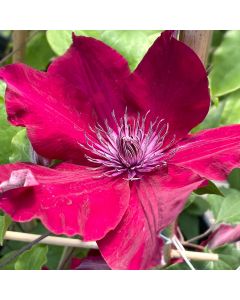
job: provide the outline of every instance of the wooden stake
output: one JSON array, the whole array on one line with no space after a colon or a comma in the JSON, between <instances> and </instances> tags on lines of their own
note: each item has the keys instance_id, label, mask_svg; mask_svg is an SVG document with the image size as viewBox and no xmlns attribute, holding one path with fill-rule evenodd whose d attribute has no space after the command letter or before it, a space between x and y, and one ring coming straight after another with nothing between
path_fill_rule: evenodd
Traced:
<instances>
[{"instance_id":1,"label":"wooden stake","mask_svg":"<svg viewBox=\"0 0 240 300\"><path fill-rule=\"evenodd\" d=\"M91 248L96 249L98 248L96 243L94 242L84 242L79 239L67 238L62 237L48 236L39 243L46 244L60 246L74 247L77 248ZM25 242L31 242L41 236L41 235L26 233L11 231L7 231L5 235L4 239Z\"/></svg>"},{"instance_id":2,"label":"wooden stake","mask_svg":"<svg viewBox=\"0 0 240 300\"><path fill-rule=\"evenodd\" d=\"M97 244L94 242L84 242L78 239L69 238L52 236L49 236L40 241L40 243L44 244L69 247L81 248L98 249ZM40 237L40 235L18 232L11 231L7 231L5 235L5 239L7 240L11 240L25 242L31 242ZM219 259L217 254L200 252L186 251L185 250L186 257L193 260L202 261L218 261L218 258ZM170 253L171 253L171 258L179 258L182 256L181 255L178 250L172 249Z\"/></svg>"},{"instance_id":3,"label":"wooden stake","mask_svg":"<svg viewBox=\"0 0 240 300\"><path fill-rule=\"evenodd\" d=\"M14 29L12 39L13 37L13 62L22 62L24 61L25 45L28 37L29 31L27 30L15 30Z\"/></svg>"},{"instance_id":4,"label":"wooden stake","mask_svg":"<svg viewBox=\"0 0 240 300\"><path fill-rule=\"evenodd\" d=\"M179 39L183 42L189 46L197 53L199 57L202 61L205 66L207 62L209 49L212 37L212 31L206 30L189 30L183 31L185 30L181 31L180 30L180 34Z\"/></svg>"},{"instance_id":5,"label":"wooden stake","mask_svg":"<svg viewBox=\"0 0 240 300\"><path fill-rule=\"evenodd\" d=\"M218 254L210 253L199 252L189 251L185 251L186 257L189 259L199 261L218 261L219 259L219 258ZM182 257L178 250L172 249L171 252L171 257L174 258L180 258Z\"/></svg>"}]
</instances>

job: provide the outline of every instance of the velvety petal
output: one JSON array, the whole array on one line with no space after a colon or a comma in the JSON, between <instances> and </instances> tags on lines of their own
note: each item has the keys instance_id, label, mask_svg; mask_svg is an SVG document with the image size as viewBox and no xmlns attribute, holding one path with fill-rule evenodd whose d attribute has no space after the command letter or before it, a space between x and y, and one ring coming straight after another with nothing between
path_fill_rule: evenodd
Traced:
<instances>
[{"instance_id":1,"label":"velvety petal","mask_svg":"<svg viewBox=\"0 0 240 300\"><path fill-rule=\"evenodd\" d=\"M234 226L228 225L222 224L224 225L220 225L218 229L217 229L210 235L208 239L204 245L207 245L208 248L214 248L219 247L226 244L235 242L240 240L240 225Z\"/></svg>"},{"instance_id":2,"label":"velvety petal","mask_svg":"<svg viewBox=\"0 0 240 300\"><path fill-rule=\"evenodd\" d=\"M131 195L128 209L120 223L114 230L110 232L101 240L97 242L101 253L109 266L113 269L146 269L160 264L162 251L163 242L158 236L159 232L170 224L178 215L182 209L190 193L200 185L203 181L200 177L195 175L190 171L169 165L168 175L160 173L143 177L141 180L132 182Z\"/></svg>"},{"instance_id":3,"label":"velvety petal","mask_svg":"<svg viewBox=\"0 0 240 300\"><path fill-rule=\"evenodd\" d=\"M177 146L177 151L171 162L171 163L188 168L200 175L210 180L225 180L233 168L240 167L240 125L231 125L202 131L198 133L189 136L180 142Z\"/></svg>"},{"instance_id":4,"label":"velvety petal","mask_svg":"<svg viewBox=\"0 0 240 300\"><path fill-rule=\"evenodd\" d=\"M126 102L122 92L122 82L129 76L130 72L127 61L116 51L102 42L92 38L81 36L77 36L73 35L73 44L65 54L53 62L48 69L48 73L55 75L55 74L63 76L67 81L83 90L91 99L94 111L97 115L99 120L105 120L107 117L109 122L113 121L111 114L114 109L116 116L122 117L126 106Z\"/></svg>"},{"instance_id":5,"label":"velvety petal","mask_svg":"<svg viewBox=\"0 0 240 300\"><path fill-rule=\"evenodd\" d=\"M110 270L110 269L102 257L99 251L100 250L90 250L88 253L87 257L86 257L82 259L77 258L74 257L71 261L70 269L75 270Z\"/></svg>"},{"instance_id":6,"label":"velvety petal","mask_svg":"<svg viewBox=\"0 0 240 300\"><path fill-rule=\"evenodd\" d=\"M84 132L88 130L88 124L92 121L89 118L89 113L91 109L88 102L82 92L72 85L56 75L50 75L44 72L40 72L22 64L14 64L0 68L0 79L4 80L7 84L6 97L6 106L9 120L13 125L26 127L31 142L36 152L47 158L68 160L81 161L82 157L82 150L78 143L85 143L85 137Z\"/></svg>"},{"instance_id":7,"label":"velvety petal","mask_svg":"<svg viewBox=\"0 0 240 300\"><path fill-rule=\"evenodd\" d=\"M203 65L197 55L187 46L173 37L173 32L169 31L165 31L161 35L150 48L136 69L129 81L129 91L130 97L135 98L144 111L150 110L152 115L157 116L169 123L169 133L167 139L172 139L174 133L177 139L183 137L194 127L204 119L208 111L210 103L207 74Z\"/></svg>"},{"instance_id":8,"label":"velvety petal","mask_svg":"<svg viewBox=\"0 0 240 300\"><path fill-rule=\"evenodd\" d=\"M46 227L55 234L65 234L70 236L78 234L82 236L86 240L94 240L102 238L106 233L115 228L120 221L125 212L128 205L130 191L127 181L121 179L101 178L94 178L99 174L82 167L77 167L76 165L66 164L59 165L57 169L52 169L35 165L20 163L0 166L0 208L10 215L14 221L21 222L29 221L35 218L39 218Z\"/></svg>"}]
</instances>

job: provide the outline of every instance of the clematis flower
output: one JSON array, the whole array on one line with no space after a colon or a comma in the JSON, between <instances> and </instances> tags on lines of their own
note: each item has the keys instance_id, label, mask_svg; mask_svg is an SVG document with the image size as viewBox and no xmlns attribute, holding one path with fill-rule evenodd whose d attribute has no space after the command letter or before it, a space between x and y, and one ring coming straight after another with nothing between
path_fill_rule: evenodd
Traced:
<instances>
[{"instance_id":1,"label":"clematis flower","mask_svg":"<svg viewBox=\"0 0 240 300\"><path fill-rule=\"evenodd\" d=\"M16 222L26 222L38 217L45 226L55 234L80 235L85 241L96 240L103 258L112 269L148 269L160 263L163 241L158 237L160 232L178 216L191 192L201 186L207 184L207 180L225 180L228 173L240 164L240 126L236 125L207 130L194 134L189 134L190 130L204 119L208 111L210 103L207 74L198 56L187 46L173 37L173 31L165 31L152 45L134 72L130 72L127 61L113 49L98 40L91 38L73 36L73 43L68 51L52 63L46 72L37 71L23 64L8 65L0 69L0 78L7 83L6 97L6 107L9 121L16 126L26 126L28 136L35 151L46 159L57 159L63 162L50 168L26 163L9 164L0 166L0 208L9 214Z\"/></svg>"}]
</instances>

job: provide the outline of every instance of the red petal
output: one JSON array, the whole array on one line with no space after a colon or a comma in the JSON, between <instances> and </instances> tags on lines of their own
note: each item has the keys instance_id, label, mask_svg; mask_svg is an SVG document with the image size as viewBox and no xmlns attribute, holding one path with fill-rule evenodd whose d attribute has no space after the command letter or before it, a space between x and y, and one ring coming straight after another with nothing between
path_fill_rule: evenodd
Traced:
<instances>
[{"instance_id":1,"label":"red petal","mask_svg":"<svg viewBox=\"0 0 240 300\"><path fill-rule=\"evenodd\" d=\"M87 96L91 98L93 108L101 121L108 118L109 122L113 120L110 113L114 110L117 117L122 117L126 106L126 102L122 94L121 88L122 82L125 79L129 76L130 72L127 61L116 51L102 42L92 38L73 35L73 43L69 50L62 56L54 61L49 67L48 72L53 75L57 74L63 76L65 80L78 87L85 92Z\"/></svg>"},{"instance_id":2,"label":"red petal","mask_svg":"<svg viewBox=\"0 0 240 300\"><path fill-rule=\"evenodd\" d=\"M129 206L123 218L118 226L112 231L107 234L108 235L101 240L97 242L102 255L109 266L113 269L148 269L160 263L162 250L162 241L158 237L158 233L170 224L178 215L182 209L189 194L201 184L203 180L189 171L176 167L171 166L167 175L163 177L161 173L154 175L146 176L140 180L133 183Z\"/></svg>"},{"instance_id":3,"label":"red petal","mask_svg":"<svg viewBox=\"0 0 240 300\"><path fill-rule=\"evenodd\" d=\"M240 167L240 125L234 125L230 126L226 126L202 131L192 135L181 141L177 146L177 151L171 162L171 163L188 168L200 175L210 180L225 180L233 168Z\"/></svg>"},{"instance_id":4,"label":"red petal","mask_svg":"<svg viewBox=\"0 0 240 300\"><path fill-rule=\"evenodd\" d=\"M204 119L208 111L210 103L207 74L198 56L187 46L174 38L172 31L165 31L154 43L148 51L138 66L133 75L129 84L130 93L134 96L141 106L145 111L150 110L152 114L166 120L170 124L169 136L170 140L175 133L177 139L183 137L194 127Z\"/></svg>"},{"instance_id":5,"label":"red petal","mask_svg":"<svg viewBox=\"0 0 240 300\"><path fill-rule=\"evenodd\" d=\"M0 208L10 215L14 221L23 222L31 220L38 217L48 229L56 234L65 234L70 236L77 234L81 235L86 240L94 240L102 238L106 233L115 228L120 221L125 212L128 205L130 191L129 190L128 182L122 179L94 178L98 174L83 167L79 167L68 164L59 165L57 169L51 169L29 164L20 163L0 166L0 181L4 187L0 196ZM5 184L16 170L20 173L26 173L27 169L34 180L25 184L26 180L20 180L18 185L15 180L15 186Z\"/></svg>"},{"instance_id":6,"label":"red petal","mask_svg":"<svg viewBox=\"0 0 240 300\"><path fill-rule=\"evenodd\" d=\"M88 130L89 117L85 113L90 111L89 105L80 91L62 79L56 76L50 76L46 73L35 70L27 66L20 64L13 64L0 69L0 78L7 82L6 100L6 104L9 121L15 126L27 126L28 135L36 152L47 158L68 160L81 161L82 157L82 150L78 143L85 142L84 130Z\"/></svg>"},{"instance_id":7,"label":"red petal","mask_svg":"<svg viewBox=\"0 0 240 300\"><path fill-rule=\"evenodd\" d=\"M204 245L206 245L207 243L208 248L216 248L226 244L235 242L239 240L240 240L240 225L234 226L228 225L222 224L224 225L220 225L220 227L210 235L208 239Z\"/></svg>"}]
</instances>

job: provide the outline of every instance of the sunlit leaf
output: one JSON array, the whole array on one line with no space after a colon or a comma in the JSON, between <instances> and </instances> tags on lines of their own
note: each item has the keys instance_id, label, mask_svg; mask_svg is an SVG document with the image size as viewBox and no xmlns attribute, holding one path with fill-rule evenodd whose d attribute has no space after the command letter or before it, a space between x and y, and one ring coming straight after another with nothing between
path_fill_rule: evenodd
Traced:
<instances>
[{"instance_id":1,"label":"sunlit leaf","mask_svg":"<svg viewBox=\"0 0 240 300\"><path fill-rule=\"evenodd\" d=\"M212 61L213 66L210 75L210 80L211 92L213 96L221 96L236 90L240 88L240 30L232 30L234 31L229 31L224 35L223 40L221 44L214 53Z\"/></svg>"},{"instance_id":2,"label":"sunlit leaf","mask_svg":"<svg viewBox=\"0 0 240 300\"><path fill-rule=\"evenodd\" d=\"M34 245L31 249L25 252L19 256L15 264L15 269L18 270L39 270L41 269L43 265L47 263L47 259L48 245L39 244L38 245Z\"/></svg>"},{"instance_id":3,"label":"sunlit leaf","mask_svg":"<svg viewBox=\"0 0 240 300\"><path fill-rule=\"evenodd\" d=\"M29 145L29 141L27 138L25 129L21 129L20 131L16 133L11 142L11 153L9 157L9 161L12 163L18 161L30 161Z\"/></svg>"},{"instance_id":4,"label":"sunlit leaf","mask_svg":"<svg viewBox=\"0 0 240 300\"><path fill-rule=\"evenodd\" d=\"M6 85L3 81L0 80L0 98L4 98L5 93Z\"/></svg>"},{"instance_id":5,"label":"sunlit leaf","mask_svg":"<svg viewBox=\"0 0 240 300\"><path fill-rule=\"evenodd\" d=\"M7 118L4 101L2 97L1 96L3 96L5 92L5 84L4 84L0 81L0 163L8 163L9 161L9 155L11 151L11 141L13 137L21 128L12 126L10 124L7 120Z\"/></svg>"},{"instance_id":6,"label":"sunlit leaf","mask_svg":"<svg viewBox=\"0 0 240 300\"><path fill-rule=\"evenodd\" d=\"M40 31L34 35L27 44L26 50L25 53L25 57L24 62L29 65L33 67L41 70L45 70L51 59L51 58L55 56L55 54L49 45L47 41L45 32L44 31Z\"/></svg>"},{"instance_id":7,"label":"sunlit leaf","mask_svg":"<svg viewBox=\"0 0 240 300\"><path fill-rule=\"evenodd\" d=\"M208 195L207 199L214 216L216 223L218 223L239 224L240 222L240 192L234 189L220 188L223 193L225 197L223 197L215 195Z\"/></svg>"},{"instance_id":8,"label":"sunlit leaf","mask_svg":"<svg viewBox=\"0 0 240 300\"><path fill-rule=\"evenodd\" d=\"M230 94L225 97L223 101L224 105L224 109L221 116L221 122L220 120L221 125L226 125L231 124L240 123L240 90L237 90L237 91Z\"/></svg>"},{"instance_id":9,"label":"sunlit leaf","mask_svg":"<svg viewBox=\"0 0 240 300\"><path fill-rule=\"evenodd\" d=\"M11 216L5 215L0 215L0 246L4 245L3 244L4 238L4 236L8 228L12 222L11 218L9 217Z\"/></svg>"}]
</instances>

